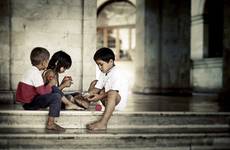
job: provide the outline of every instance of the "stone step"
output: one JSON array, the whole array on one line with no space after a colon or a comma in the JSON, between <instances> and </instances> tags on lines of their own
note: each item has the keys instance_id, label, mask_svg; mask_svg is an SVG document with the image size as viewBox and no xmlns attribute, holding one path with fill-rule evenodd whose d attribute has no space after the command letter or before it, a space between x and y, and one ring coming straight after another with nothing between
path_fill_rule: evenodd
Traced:
<instances>
[{"instance_id":1,"label":"stone step","mask_svg":"<svg viewBox=\"0 0 230 150\"><path fill-rule=\"evenodd\" d=\"M15 92L13 91L1 91L0 89L0 104L14 104L15 102Z\"/></svg>"},{"instance_id":2,"label":"stone step","mask_svg":"<svg viewBox=\"0 0 230 150\"><path fill-rule=\"evenodd\" d=\"M114 112L112 117L109 122L108 128L124 128L128 129L147 128L192 128L197 128L202 129L208 128L213 129L217 128L222 129L229 129L230 117L230 113L220 112L216 113L206 112ZM0 110L0 128L44 128L47 118L48 112L47 110L37 111L13 110ZM102 112L94 111L61 111L61 116L56 120L59 124L66 128L85 128L85 125L98 119L102 114Z\"/></svg>"},{"instance_id":3,"label":"stone step","mask_svg":"<svg viewBox=\"0 0 230 150\"><path fill-rule=\"evenodd\" d=\"M102 112L94 111L61 111L61 117L57 120L60 125L68 129L64 133L60 133L49 131L45 129L45 123L47 119L48 111L46 110L33 111L17 110L0 110L0 149L25 149L29 150L34 149L60 149L105 150L119 149L124 150L163 150L209 150L218 149L227 150L230 146L230 113L218 112L220 113L202 112L114 112L114 113L108 125L108 129L103 131L90 131L85 129L85 125L90 122L97 120L102 114Z\"/></svg>"},{"instance_id":4,"label":"stone step","mask_svg":"<svg viewBox=\"0 0 230 150\"><path fill-rule=\"evenodd\" d=\"M63 133L58 133L45 130L40 128L36 129L35 128L31 129L13 128L5 128L0 130L0 149L88 149L86 150L92 149L96 150L119 149L130 150L132 149L137 150L141 149L146 150L154 149L152 150L182 150L205 149L210 150L215 148L218 149L229 149L230 143L230 137L229 133L182 133L180 132L176 133L158 132L157 130L147 129L108 129L105 131L89 131L85 129L68 129Z\"/></svg>"}]
</instances>

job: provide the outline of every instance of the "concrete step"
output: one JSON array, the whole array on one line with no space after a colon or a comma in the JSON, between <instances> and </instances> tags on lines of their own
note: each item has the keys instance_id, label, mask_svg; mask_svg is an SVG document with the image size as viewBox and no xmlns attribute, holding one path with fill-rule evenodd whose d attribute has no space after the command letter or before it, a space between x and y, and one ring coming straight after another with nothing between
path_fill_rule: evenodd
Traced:
<instances>
[{"instance_id":1,"label":"concrete step","mask_svg":"<svg viewBox=\"0 0 230 150\"><path fill-rule=\"evenodd\" d=\"M0 104L14 104L15 102L15 91L1 91L0 89Z\"/></svg>"},{"instance_id":2,"label":"concrete step","mask_svg":"<svg viewBox=\"0 0 230 150\"><path fill-rule=\"evenodd\" d=\"M92 149L97 150L101 149L105 150L110 149L120 149L129 150L134 149L138 150L142 149L145 150L149 149L168 150L177 150L210 149L229 149L230 143L230 137L229 133L183 133L179 132L171 133L165 132L165 133L150 129L109 129L105 131L90 131L83 129L68 129L63 133L58 133L45 130L40 128L36 129L35 128L31 129L15 128L12 131L12 128L4 128L4 130L0 129L0 149L88 149Z\"/></svg>"},{"instance_id":3,"label":"concrete step","mask_svg":"<svg viewBox=\"0 0 230 150\"><path fill-rule=\"evenodd\" d=\"M108 125L108 129L104 131L90 131L85 129L86 124L96 120L102 115L102 112L94 111L61 111L61 117L56 121L61 125L67 129L64 133L60 133L49 131L45 129L45 123L47 119L48 110L30 111L20 110L14 106L9 110L0 110L0 149L25 149L29 150L34 149L60 149L105 150L119 149L124 150L172 150L207 150L220 149L227 150L230 146L230 113L218 112L219 113L203 112L114 112L114 113ZM12 110L13 107L18 110Z\"/></svg>"},{"instance_id":4,"label":"concrete step","mask_svg":"<svg viewBox=\"0 0 230 150\"><path fill-rule=\"evenodd\" d=\"M230 113L220 112L216 113L206 112L114 112L112 117L109 121L108 128L125 128L129 129L146 128L153 128L162 127L169 128L167 127L176 128L215 128L228 129L230 121ZM0 128L44 128L47 118L48 112L47 110L39 111L11 110L0 110ZM85 125L96 120L102 116L102 112L94 111L61 111L61 116L56 120L59 124L66 128L85 128Z\"/></svg>"}]
</instances>

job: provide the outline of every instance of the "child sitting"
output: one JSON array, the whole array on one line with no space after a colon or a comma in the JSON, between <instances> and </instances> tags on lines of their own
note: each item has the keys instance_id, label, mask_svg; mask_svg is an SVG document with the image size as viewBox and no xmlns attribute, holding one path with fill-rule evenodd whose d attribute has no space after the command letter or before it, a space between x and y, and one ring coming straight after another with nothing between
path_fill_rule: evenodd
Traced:
<instances>
[{"instance_id":1,"label":"child sitting","mask_svg":"<svg viewBox=\"0 0 230 150\"><path fill-rule=\"evenodd\" d=\"M125 107L127 102L128 92L128 85L127 81L125 77L119 70L117 66L115 66L114 59L115 61L115 56L112 50L108 48L102 48L98 50L97 50L94 56L94 60L98 66L101 72L98 79L92 82L89 88L89 95L85 97L87 98L89 102L101 101L105 108L104 112L102 116L98 121L88 124L87 127L88 129L93 130L106 129L107 127L108 122L114 110L119 111L124 110Z\"/></svg>"},{"instance_id":2,"label":"child sitting","mask_svg":"<svg viewBox=\"0 0 230 150\"><path fill-rule=\"evenodd\" d=\"M82 110L83 108L78 106L71 101L71 98L69 101L62 91L64 88L69 87L70 87L72 83L72 79L71 76L65 76L62 81L60 85L59 82L59 74L64 72L71 67L72 62L71 58L68 54L63 51L59 51L55 53L54 53L50 60L46 71L44 71L43 76L44 82L48 84L49 80L55 80L57 84L53 88L53 92L59 93L62 97L61 99L63 104L64 104L64 108L68 110L72 109L77 110Z\"/></svg>"},{"instance_id":3,"label":"child sitting","mask_svg":"<svg viewBox=\"0 0 230 150\"><path fill-rule=\"evenodd\" d=\"M50 55L48 51L44 48L40 47L35 47L32 51L30 55L30 58L32 66L29 70L25 72L22 79L18 84L16 92L16 101L22 103L25 110L37 110L41 108L45 108L49 107L48 121L47 122L46 128L50 130L64 131L65 129L55 123L55 117L59 117L61 108L61 95L58 93L52 93L52 88L56 83L57 82L53 79L49 80L45 86L42 77L41 71L46 69L47 68Z\"/></svg>"}]
</instances>

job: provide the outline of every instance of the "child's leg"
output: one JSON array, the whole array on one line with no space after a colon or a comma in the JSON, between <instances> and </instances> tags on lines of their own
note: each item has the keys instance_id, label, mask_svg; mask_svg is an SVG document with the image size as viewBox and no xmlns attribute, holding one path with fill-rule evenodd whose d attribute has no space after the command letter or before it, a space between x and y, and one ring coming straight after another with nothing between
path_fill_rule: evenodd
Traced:
<instances>
[{"instance_id":1,"label":"child's leg","mask_svg":"<svg viewBox=\"0 0 230 150\"><path fill-rule=\"evenodd\" d=\"M74 97L70 94L64 96L70 101L70 102L75 103L74 101Z\"/></svg>"},{"instance_id":2,"label":"child's leg","mask_svg":"<svg viewBox=\"0 0 230 150\"><path fill-rule=\"evenodd\" d=\"M80 93L75 94L73 95L74 97L74 102L79 106L84 109L88 109L90 104L90 100L89 102L85 97L84 99L84 95ZM97 80L93 80L95 81L92 81L89 87L88 92L92 90L95 86L97 82Z\"/></svg>"},{"instance_id":3,"label":"child's leg","mask_svg":"<svg viewBox=\"0 0 230 150\"><path fill-rule=\"evenodd\" d=\"M85 108L80 107L73 103L64 96L61 98L62 101L65 105L65 109L70 110L74 110L72 109L77 110L82 110Z\"/></svg>"},{"instance_id":4,"label":"child's leg","mask_svg":"<svg viewBox=\"0 0 230 150\"><path fill-rule=\"evenodd\" d=\"M90 104L90 102L81 95L78 95L74 97L74 100L77 105L85 109L88 109Z\"/></svg>"},{"instance_id":5,"label":"child's leg","mask_svg":"<svg viewBox=\"0 0 230 150\"><path fill-rule=\"evenodd\" d=\"M61 104L61 95L57 93L52 93L50 94L49 94L38 96L33 100L32 105L36 106L40 108L44 108L49 107L49 114L47 124L47 129L60 131L64 131L64 128L61 127L55 123L55 117L59 117L60 116Z\"/></svg>"},{"instance_id":6,"label":"child's leg","mask_svg":"<svg viewBox=\"0 0 230 150\"><path fill-rule=\"evenodd\" d=\"M105 103L105 109L103 114L101 118L97 121L93 123L87 125L87 128L91 130L95 130L106 129L107 127L108 122L110 118L111 117L113 112L115 109L116 104L118 104L121 98L120 97L120 96L117 91L110 91L107 93L107 97Z\"/></svg>"},{"instance_id":7,"label":"child's leg","mask_svg":"<svg viewBox=\"0 0 230 150\"><path fill-rule=\"evenodd\" d=\"M64 106L64 108L69 110L72 109L79 110L83 110L81 109L83 108L79 107L66 98L66 96L64 94L58 87L54 86L52 88L52 92L55 93L57 93L61 95L61 101L63 102Z\"/></svg>"}]
</instances>

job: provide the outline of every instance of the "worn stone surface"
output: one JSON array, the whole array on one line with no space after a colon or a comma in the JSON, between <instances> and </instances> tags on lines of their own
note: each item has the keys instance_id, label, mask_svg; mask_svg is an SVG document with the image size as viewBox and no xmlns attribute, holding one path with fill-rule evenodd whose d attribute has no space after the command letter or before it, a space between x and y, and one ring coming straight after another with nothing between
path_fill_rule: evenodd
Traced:
<instances>
[{"instance_id":1,"label":"worn stone surface","mask_svg":"<svg viewBox=\"0 0 230 150\"><path fill-rule=\"evenodd\" d=\"M1 89L10 90L15 90L18 82L26 69L31 66L29 57L31 50L35 47L39 46L47 48L50 52L51 55L58 50L63 50L71 55L73 62L72 66L68 72L68 74L72 74L75 84L66 90L85 90L90 82L95 78L95 69L90 66L94 65L94 61L89 61L89 57L91 60L95 50L96 40L96 1L78 0L69 0L65 1L61 0L52 1L40 0L28 1L24 0L20 1L16 0L12 0L11 2L7 1L1 2L0 43L1 47L1 53L0 58L1 68L0 77ZM87 68L90 67L91 71L83 72L82 74L83 67ZM11 8L11 13L8 9Z\"/></svg>"},{"instance_id":2,"label":"worn stone surface","mask_svg":"<svg viewBox=\"0 0 230 150\"><path fill-rule=\"evenodd\" d=\"M189 73L190 72L189 51L190 47L189 40L190 36L189 27L189 20L190 12L186 8L190 8L190 3L182 1L179 1L180 5L172 5L167 1L154 1L154 2L146 0L147 1L137 1L137 19L138 21L136 25L137 36L136 61L136 75L134 87L134 92L154 93L181 92L181 88L185 89L189 89L190 84ZM179 15L180 21L177 20Z\"/></svg>"},{"instance_id":3,"label":"worn stone surface","mask_svg":"<svg viewBox=\"0 0 230 150\"><path fill-rule=\"evenodd\" d=\"M215 58L205 58L207 59L196 60L195 59L193 63L192 74L192 81L193 91L197 92L201 92L218 93L223 85L222 80L223 82L223 76L222 71L223 65L223 61L220 57L219 59Z\"/></svg>"}]
</instances>

